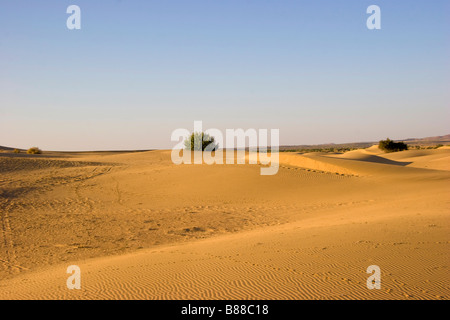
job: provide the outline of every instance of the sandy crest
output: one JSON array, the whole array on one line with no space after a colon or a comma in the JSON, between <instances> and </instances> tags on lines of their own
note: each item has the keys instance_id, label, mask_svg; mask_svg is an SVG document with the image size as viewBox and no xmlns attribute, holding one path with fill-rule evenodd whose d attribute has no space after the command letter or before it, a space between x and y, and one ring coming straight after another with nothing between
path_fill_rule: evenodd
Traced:
<instances>
[{"instance_id":1,"label":"sandy crest","mask_svg":"<svg viewBox=\"0 0 450 320\"><path fill-rule=\"evenodd\" d=\"M280 172L274 176L259 176L259 165L172 165L169 150L140 153L55 155L49 158L1 157L0 206L2 214L1 264L0 299L359 299L448 299L449 177L448 169L430 169L421 164L449 157L450 150L427 150L426 158L418 154L387 154L366 150L338 155L315 155L281 154ZM377 264L382 270L382 290L367 290L366 267ZM66 268L72 264L80 266L82 273L82 290L68 290Z\"/></svg>"}]
</instances>

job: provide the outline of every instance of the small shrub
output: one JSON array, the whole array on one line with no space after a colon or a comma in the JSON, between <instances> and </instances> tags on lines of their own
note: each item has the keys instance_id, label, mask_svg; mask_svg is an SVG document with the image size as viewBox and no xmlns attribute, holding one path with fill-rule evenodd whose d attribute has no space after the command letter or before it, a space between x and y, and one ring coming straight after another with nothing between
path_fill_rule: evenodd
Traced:
<instances>
[{"instance_id":1,"label":"small shrub","mask_svg":"<svg viewBox=\"0 0 450 320\"><path fill-rule=\"evenodd\" d=\"M395 142L387 138L388 139L379 141L379 149L380 149L386 152L394 152L406 150L408 149L408 146L403 142Z\"/></svg>"},{"instance_id":2,"label":"small shrub","mask_svg":"<svg viewBox=\"0 0 450 320\"><path fill-rule=\"evenodd\" d=\"M20 154L20 150L18 149L14 149L13 152L18 154L19 152Z\"/></svg>"},{"instance_id":3,"label":"small shrub","mask_svg":"<svg viewBox=\"0 0 450 320\"><path fill-rule=\"evenodd\" d=\"M27 151L27 154L40 154L43 152L37 147L31 147L33 148L29 148Z\"/></svg>"},{"instance_id":4,"label":"small shrub","mask_svg":"<svg viewBox=\"0 0 450 320\"><path fill-rule=\"evenodd\" d=\"M202 132L193 132L184 142L185 147L187 150L196 151L203 151L211 144L212 144L208 149L211 151L215 151L218 149L219 145L215 143L215 139L211 136Z\"/></svg>"}]
</instances>

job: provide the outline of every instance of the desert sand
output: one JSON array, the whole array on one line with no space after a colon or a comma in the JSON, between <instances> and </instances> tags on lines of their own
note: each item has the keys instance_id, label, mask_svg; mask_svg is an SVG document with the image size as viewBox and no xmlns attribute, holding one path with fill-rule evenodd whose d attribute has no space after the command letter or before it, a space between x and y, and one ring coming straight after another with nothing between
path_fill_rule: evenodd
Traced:
<instances>
[{"instance_id":1,"label":"desert sand","mask_svg":"<svg viewBox=\"0 0 450 320\"><path fill-rule=\"evenodd\" d=\"M450 299L449 260L450 148L444 147L434 150L411 150L386 154L375 147L340 154L298 153L280 153L280 168L277 175L260 176L260 165L173 165L169 150L139 152L97 152L75 153L47 152L41 155L0 153L0 299ZM78 265L81 270L81 290L69 290L66 286L68 265ZM368 290L366 268L377 264L381 270L381 289Z\"/></svg>"}]
</instances>

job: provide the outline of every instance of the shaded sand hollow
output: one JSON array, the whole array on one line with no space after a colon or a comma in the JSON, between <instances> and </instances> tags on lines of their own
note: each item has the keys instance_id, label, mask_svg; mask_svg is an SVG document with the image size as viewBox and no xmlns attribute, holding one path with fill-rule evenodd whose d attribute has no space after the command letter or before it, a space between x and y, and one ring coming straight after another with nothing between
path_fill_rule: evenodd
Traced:
<instances>
[{"instance_id":1,"label":"shaded sand hollow","mask_svg":"<svg viewBox=\"0 0 450 320\"><path fill-rule=\"evenodd\" d=\"M341 154L310 154L280 153L280 171L274 176L260 176L260 165L173 165L169 151L80 153L48 153L37 156L0 152L0 299L449 299L449 259L450 149L416 150L385 154L373 147ZM81 290L69 290L66 285L68 265L78 265L81 270ZM366 289L367 269L372 264L381 268L381 289Z\"/></svg>"}]
</instances>

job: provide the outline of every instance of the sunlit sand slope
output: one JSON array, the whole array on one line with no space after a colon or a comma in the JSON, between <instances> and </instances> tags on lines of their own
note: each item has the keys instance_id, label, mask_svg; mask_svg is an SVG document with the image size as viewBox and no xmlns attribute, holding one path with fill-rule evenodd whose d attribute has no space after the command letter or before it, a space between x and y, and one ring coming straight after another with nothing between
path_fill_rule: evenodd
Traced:
<instances>
[{"instance_id":1,"label":"sunlit sand slope","mask_svg":"<svg viewBox=\"0 0 450 320\"><path fill-rule=\"evenodd\" d=\"M450 171L428 166L434 161L442 166L450 150L442 149L384 154L373 148L341 154L310 154L280 153L280 171L275 176L260 176L260 165L173 165L169 151L152 151L139 153L67 154L48 154L43 157L7 154L0 156L0 208L1 212L0 267L0 299L308 299L449 299L448 256ZM82 290L68 290L66 268L73 264L81 267ZM377 264L381 269L381 290L368 290L366 268Z\"/></svg>"}]
</instances>

